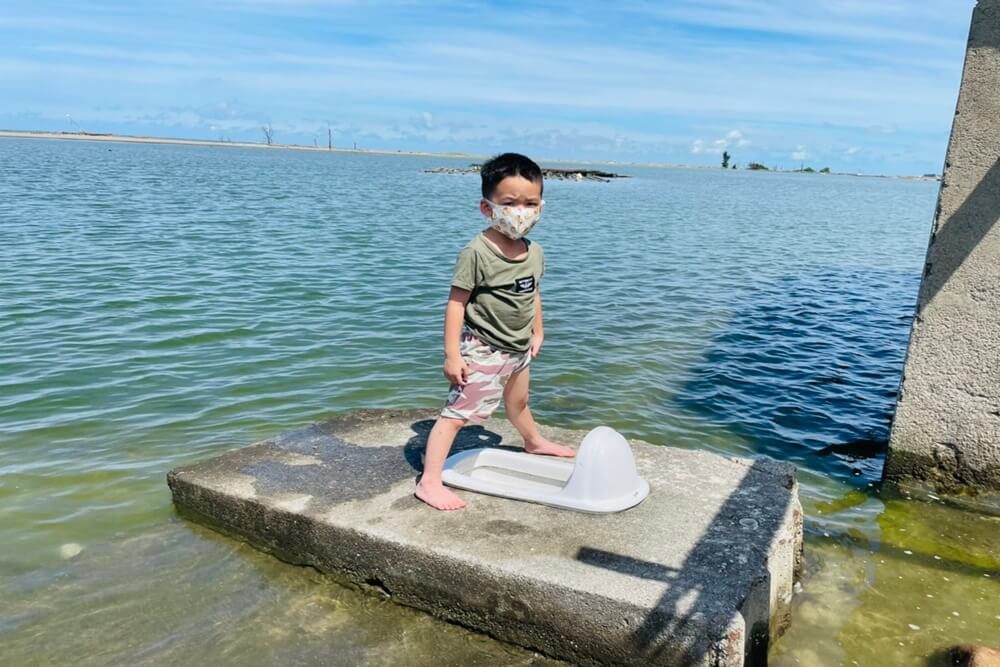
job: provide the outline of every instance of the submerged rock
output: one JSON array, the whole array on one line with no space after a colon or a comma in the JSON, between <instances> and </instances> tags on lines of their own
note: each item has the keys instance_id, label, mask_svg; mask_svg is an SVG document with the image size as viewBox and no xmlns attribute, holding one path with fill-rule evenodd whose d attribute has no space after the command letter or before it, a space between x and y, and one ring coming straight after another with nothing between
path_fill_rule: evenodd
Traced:
<instances>
[{"instance_id":1,"label":"submerged rock","mask_svg":"<svg viewBox=\"0 0 1000 667\"><path fill-rule=\"evenodd\" d=\"M59 551L61 558L66 560L74 558L83 551L83 546L77 543L68 543L61 545Z\"/></svg>"},{"instance_id":2,"label":"submerged rock","mask_svg":"<svg viewBox=\"0 0 1000 667\"><path fill-rule=\"evenodd\" d=\"M599 170L581 169L566 169L542 168L544 178L559 180L569 180L580 181L587 180L607 182L615 178L627 178L627 176ZM440 167L423 170L428 173L463 174L478 173L480 165L471 165L467 167Z\"/></svg>"},{"instance_id":3,"label":"submerged rock","mask_svg":"<svg viewBox=\"0 0 1000 667\"><path fill-rule=\"evenodd\" d=\"M1000 649L996 648L978 645L959 645L951 649L950 653L953 665L961 667L1000 667Z\"/></svg>"}]
</instances>

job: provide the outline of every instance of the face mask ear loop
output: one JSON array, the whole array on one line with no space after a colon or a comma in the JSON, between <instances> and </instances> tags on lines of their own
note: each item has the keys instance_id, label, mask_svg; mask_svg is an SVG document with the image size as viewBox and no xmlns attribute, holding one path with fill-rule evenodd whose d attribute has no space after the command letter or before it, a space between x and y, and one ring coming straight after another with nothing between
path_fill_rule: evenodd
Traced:
<instances>
[{"instance_id":1,"label":"face mask ear loop","mask_svg":"<svg viewBox=\"0 0 1000 667\"><path fill-rule=\"evenodd\" d=\"M491 211L490 220L495 222L497 218L497 212L501 207L497 204L485 197L484 200L489 206Z\"/></svg>"}]
</instances>

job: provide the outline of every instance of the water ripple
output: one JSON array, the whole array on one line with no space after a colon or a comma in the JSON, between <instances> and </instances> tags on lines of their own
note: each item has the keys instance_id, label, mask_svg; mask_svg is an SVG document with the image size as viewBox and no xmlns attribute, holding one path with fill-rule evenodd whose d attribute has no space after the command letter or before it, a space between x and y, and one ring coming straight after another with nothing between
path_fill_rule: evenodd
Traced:
<instances>
[{"instance_id":1,"label":"water ripple","mask_svg":"<svg viewBox=\"0 0 1000 667\"><path fill-rule=\"evenodd\" d=\"M0 543L17 546L0 556L0 573L59 567L64 544L92 545L160 527L172 515L162 476L172 467L306 423L326 413L361 408L438 406L446 391L441 374L441 318L456 252L480 229L475 179L423 174L422 169L449 163L442 159L333 155L171 146L141 146L0 140L0 162L16 165L17 177L0 180L0 433L3 455L0 465ZM542 421L580 429L603 423L654 442L734 453L765 454L801 463L806 491L819 497L843 485L862 486L878 477L935 196L935 185L892 180L627 168L632 178L609 184L549 182L545 218L532 236L546 248L547 270L543 283L547 342L532 369L533 409ZM4 622L31 627L32 606L22 602L20 616ZM190 627L177 629L179 638L199 633Z\"/></svg>"}]
</instances>

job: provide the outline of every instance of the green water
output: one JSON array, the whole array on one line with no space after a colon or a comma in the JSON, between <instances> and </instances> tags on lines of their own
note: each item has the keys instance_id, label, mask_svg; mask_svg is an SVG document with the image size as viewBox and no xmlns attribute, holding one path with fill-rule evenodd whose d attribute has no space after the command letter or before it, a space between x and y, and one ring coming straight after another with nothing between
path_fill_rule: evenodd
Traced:
<instances>
[{"instance_id":1,"label":"green water","mask_svg":"<svg viewBox=\"0 0 1000 667\"><path fill-rule=\"evenodd\" d=\"M439 340L443 299L455 253L477 229L475 177L423 174L423 168L460 163L443 159L336 155L215 148L1 140L0 150L0 507L0 664L241 662L248 664L536 664L538 657L346 588L176 518L164 481L167 470L338 412L377 407L437 407L443 399ZM996 516L961 511L933 499L889 499L875 491L936 193L936 184L883 179L623 168L632 178L612 183L548 183L546 216L532 236L546 247L546 345L533 371L532 404L542 422L583 429L602 423L652 442L745 455L768 455L798 463L806 518L805 576L790 631L771 650L775 664L920 664L939 648L955 642L993 642L1000 636L1000 540Z\"/></svg>"}]
</instances>

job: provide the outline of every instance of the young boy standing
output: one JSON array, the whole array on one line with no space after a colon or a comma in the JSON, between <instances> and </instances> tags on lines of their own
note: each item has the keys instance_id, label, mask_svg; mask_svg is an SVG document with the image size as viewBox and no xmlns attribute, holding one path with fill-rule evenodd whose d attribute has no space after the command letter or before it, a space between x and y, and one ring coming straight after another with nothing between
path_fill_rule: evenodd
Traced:
<instances>
[{"instance_id":1,"label":"young boy standing","mask_svg":"<svg viewBox=\"0 0 1000 667\"><path fill-rule=\"evenodd\" d=\"M541 436L528 407L529 363L538 353L543 341L542 306L539 285L544 269L544 255L541 246L522 237L538 222L543 206L543 180L540 166L522 154L506 153L491 159L481 167L482 193L479 209L491 225L464 247L456 263L445 316L445 351L444 376L452 383L446 404L428 437L424 469L414 495L439 511L464 508L465 503L440 482L443 465L456 435L465 424L485 422L503 399L508 417L523 437L525 449L529 453L573 457L575 450L555 444Z\"/></svg>"}]
</instances>

